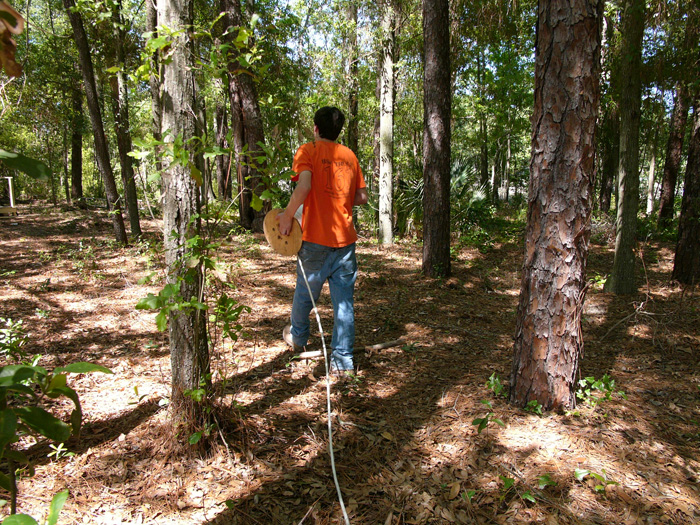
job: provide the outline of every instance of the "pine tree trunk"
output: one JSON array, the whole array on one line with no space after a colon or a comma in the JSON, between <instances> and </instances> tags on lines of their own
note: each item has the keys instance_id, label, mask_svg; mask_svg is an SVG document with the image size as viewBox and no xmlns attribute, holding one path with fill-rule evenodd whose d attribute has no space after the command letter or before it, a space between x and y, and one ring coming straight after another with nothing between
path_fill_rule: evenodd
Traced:
<instances>
[{"instance_id":1,"label":"pine tree trunk","mask_svg":"<svg viewBox=\"0 0 700 525\"><path fill-rule=\"evenodd\" d=\"M379 242L383 245L393 245L393 128L394 106L394 64L393 59L395 43L394 20L394 8L388 1L384 6L381 25L382 41L382 56L380 114L380 164L379 187Z\"/></svg>"},{"instance_id":2,"label":"pine tree trunk","mask_svg":"<svg viewBox=\"0 0 700 525\"><path fill-rule=\"evenodd\" d=\"M692 285L700 283L700 97L696 97L694 103L694 121L685 174L684 188L679 225L678 239L675 256L672 278L682 283Z\"/></svg>"},{"instance_id":3,"label":"pine tree trunk","mask_svg":"<svg viewBox=\"0 0 700 525\"><path fill-rule=\"evenodd\" d=\"M162 140L162 110L160 75L160 64L157 51L150 58L151 73L149 76L149 83L151 99L151 108L152 112L151 129L154 139L158 141ZM153 39L157 37L158 17L156 2L158 0L145 0L146 8L146 30L151 33ZM158 172L162 172L162 163L160 159L160 155L156 154L155 167Z\"/></svg>"},{"instance_id":4,"label":"pine tree trunk","mask_svg":"<svg viewBox=\"0 0 700 525\"><path fill-rule=\"evenodd\" d=\"M72 201L79 207L85 207L82 183L82 164L83 122L82 93L77 87L71 90L72 96L71 142L71 193Z\"/></svg>"},{"instance_id":5,"label":"pine tree trunk","mask_svg":"<svg viewBox=\"0 0 700 525\"><path fill-rule=\"evenodd\" d=\"M262 232L264 218L266 213L272 208L269 201L264 202L262 209L258 211L252 208L253 194L260 196L265 189L263 174L265 166L255 159L264 153L259 144L265 142L263 123L255 84L251 74L242 67L235 56L231 56L229 63L229 88L232 95L231 109L234 120L233 124L234 132L243 132L243 147L247 147L247 153L239 160L247 166L239 176L239 182L242 186L240 206L241 210L241 222L242 226L255 232ZM227 15L225 22L227 27L240 27L243 23L243 17L241 9L240 0L222 0L222 7ZM237 35L237 31L227 33L226 40L233 43ZM240 128L237 128L236 117L236 105L240 110Z\"/></svg>"},{"instance_id":6,"label":"pine tree trunk","mask_svg":"<svg viewBox=\"0 0 700 525\"><path fill-rule=\"evenodd\" d=\"M359 126L358 115L359 111L358 94L359 56L357 33L357 27L358 9L356 1L351 1L347 7L347 14L350 24L348 62L348 107L347 130L347 145L356 155L358 154L359 132Z\"/></svg>"},{"instance_id":7,"label":"pine tree trunk","mask_svg":"<svg viewBox=\"0 0 700 525\"><path fill-rule=\"evenodd\" d=\"M216 161L217 184L219 195L219 199L226 201L230 201L232 196L231 187L232 189L231 172L232 163L230 155L217 155ZM215 138L217 147L224 149L229 147L226 137L229 131L228 122L228 115L225 102L216 106L215 119Z\"/></svg>"},{"instance_id":8,"label":"pine tree trunk","mask_svg":"<svg viewBox=\"0 0 700 525\"><path fill-rule=\"evenodd\" d=\"M203 280L201 263L189 269L185 262L191 254L187 254L187 241L198 233L199 223L190 219L199 212L199 189L191 171L195 156L190 152L189 164L173 163L163 172L165 249L169 283L180 285L181 296L186 300L195 298L204 303ZM180 419L177 423L192 429L204 416L201 405L186 395L186 391L198 389L209 368L205 313L199 310L170 312L169 324L172 376L172 393L171 404L174 416ZM171 142L179 135L185 144L195 135L195 84L192 47L186 31L173 42L169 63L162 66L162 99L163 103L162 126L170 132L164 141ZM193 0L161 0L158 5L158 19L160 24L175 30L191 27L193 18ZM190 437L185 431L184 438Z\"/></svg>"},{"instance_id":9,"label":"pine tree trunk","mask_svg":"<svg viewBox=\"0 0 700 525\"><path fill-rule=\"evenodd\" d=\"M423 253L422 270L425 275L431 277L448 277L451 273L450 248L450 207L451 109L450 31L449 0L423 0L423 33L425 45L424 57L424 124L423 147L424 166L423 175L424 184L423 201Z\"/></svg>"},{"instance_id":10,"label":"pine tree trunk","mask_svg":"<svg viewBox=\"0 0 700 525\"><path fill-rule=\"evenodd\" d=\"M517 315L510 397L512 403L522 408L535 399L545 410L575 407L575 378L583 345L581 322L586 276L593 183L595 170L595 127L599 104L600 28L603 0L573 0L566 3L541 0L539 4L535 70L535 86L529 200L524 267Z\"/></svg>"},{"instance_id":11,"label":"pine tree trunk","mask_svg":"<svg viewBox=\"0 0 700 525\"><path fill-rule=\"evenodd\" d=\"M109 152L99 103L88 41L81 16L73 10L74 0L63 0L73 31L74 38L79 55L79 61L83 77L87 104L94 136L96 162L102 178L112 221L116 240L120 243L126 245L128 241L125 228L118 194L109 157Z\"/></svg>"},{"instance_id":12,"label":"pine tree trunk","mask_svg":"<svg viewBox=\"0 0 700 525\"><path fill-rule=\"evenodd\" d=\"M676 89L673 111L671 117L669 134L666 147L666 152L659 204L658 227L662 229L669 228L673 221L677 179L680 168L683 145L689 108L689 97L686 85L680 82Z\"/></svg>"},{"instance_id":13,"label":"pine tree trunk","mask_svg":"<svg viewBox=\"0 0 700 525\"><path fill-rule=\"evenodd\" d=\"M621 81L620 122L620 157L618 175L618 195L615 255L612 271L605 285L605 290L618 294L631 294L637 291L634 250L637 230L637 216L639 209L639 131L641 112L641 73L642 39L644 30L645 0L626 0L622 18L622 33L620 77Z\"/></svg>"},{"instance_id":14,"label":"pine tree trunk","mask_svg":"<svg viewBox=\"0 0 700 525\"><path fill-rule=\"evenodd\" d=\"M125 199L128 211L130 227L132 236L140 237L142 233L141 229L133 163L134 159L128 155L133 150L129 119L128 89L125 69L124 32L121 11L122 7L121 0L117 0L114 6L113 18L114 22L114 32L116 47L116 61L119 69L114 77L110 79L112 94L112 107L115 118L115 132L117 141Z\"/></svg>"}]
</instances>

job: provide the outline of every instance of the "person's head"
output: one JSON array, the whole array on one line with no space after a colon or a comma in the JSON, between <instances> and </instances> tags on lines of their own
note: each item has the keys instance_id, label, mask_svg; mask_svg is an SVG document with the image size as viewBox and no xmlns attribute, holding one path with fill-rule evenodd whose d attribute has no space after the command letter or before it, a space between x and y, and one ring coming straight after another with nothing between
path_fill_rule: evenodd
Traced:
<instances>
[{"instance_id":1,"label":"person's head","mask_svg":"<svg viewBox=\"0 0 700 525\"><path fill-rule=\"evenodd\" d=\"M342 111L336 107L326 106L319 109L314 116L314 124L318 129L318 133L320 137L328 140L335 141L339 136L345 121L345 117Z\"/></svg>"}]
</instances>

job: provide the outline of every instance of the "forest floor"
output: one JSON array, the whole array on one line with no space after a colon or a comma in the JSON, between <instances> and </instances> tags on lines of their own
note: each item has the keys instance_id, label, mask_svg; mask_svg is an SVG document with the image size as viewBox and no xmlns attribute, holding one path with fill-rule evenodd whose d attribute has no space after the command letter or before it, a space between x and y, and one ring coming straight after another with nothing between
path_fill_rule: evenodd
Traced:
<instances>
[{"instance_id":1,"label":"forest floor","mask_svg":"<svg viewBox=\"0 0 700 525\"><path fill-rule=\"evenodd\" d=\"M351 523L367 525L469 523L615 524L698 523L700 512L700 293L670 283L674 246L652 243L644 245L638 296L618 297L603 292L599 282L612 266L612 246L592 245L589 263L590 286L583 316L585 354L580 364L580 378L610 376L615 382L608 399L593 407L583 402L575 413L541 415L515 408L486 384L494 373L508 389L521 263L521 236L481 248L454 248L454 276L443 281L424 278L420 272L421 246L410 241L386 249L363 237L358 244L356 377L331 384L334 453L341 490ZM0 317L22 320L30 338L24 350L42 356L40 364L49 368L78 360L108 366L115 373L72 376L68 383L79 392L84 414L83 434L65 444L74 456L49 457L49 444L24 442L37 470L19 483L19 511L45 517L52 495L66 488L71 492L59 522L65 524L342 524L342 516L332 478L328 446L324 361L300 361L280 340L287 321L295 282L295 260L274 254L260 235L230 234L217 254L226 264L227 293L251 310L240 318L245 334L235 343L218 344L212 359L216 392L217 439L205 455L177 453L171 445L173 428L167 402L171 390L168 338L156 329L154 312L134 309L138 300L163 286L162 232L157 221L144 221L145 239L122 249L113 244L111 222L104 212L23 205L18 217L0 218ZM333 328L327 289L319 307L326 334ZM403 338L404 344L366 353L365 346ZM473 420L491 412L489 425L479 434ZM138 283L154 271L159 278L150 285ZM53 409L67 413L69 404L57 403ZM322 348L317 334L309 348Z\"/></svg>"}]
</instances>

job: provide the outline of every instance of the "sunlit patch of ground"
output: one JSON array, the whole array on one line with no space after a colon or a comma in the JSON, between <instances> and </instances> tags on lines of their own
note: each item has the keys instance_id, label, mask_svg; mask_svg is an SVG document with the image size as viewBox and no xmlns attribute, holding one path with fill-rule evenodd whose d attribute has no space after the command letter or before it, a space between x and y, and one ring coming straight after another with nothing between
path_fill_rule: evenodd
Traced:
<instances>
[{"instance_id":1,"label":"sunlit patch of ground","mask_svg":"<svg viewBox=\"0 0 700 525\"><path fill-rule=\"evenodd\" d=\"M358 246L360 269L356 294L358 375L331 384L335 459L342 493L353 524L491 523L603 524L696 523L700 518L700 372L700 295L669 282L673 254L670 246L645 246L646 271L639 271L639 296L617 297L603 292L601 277L609 273L610 247L592 246L588 273L594 281L588 292L583 318L585 350L580 378L609 376L616 381L609 399L593 407L582 401L575 413L539 415L515 408L485 385L492 374L498 375L507 393L522 254L520 246L496 244L484 253L462 246L454 261L454 276L443 280L424 279L420 272L421 247L413 242L400 242L388 249L364 239ZM139 299L160 289L163 277L160 224L145 220L146 240L125 249L113 246L110 219L103 213L23 208L21 216L0 223L1 315L23 320L30 335L29 354L41 354L44 367L80 360L102 363L115 373L71 377L85 411L82 436L66 444L75 455L55 459L45 442L30 447L37 474L20 482L19 510L44 516L52 495L66 487L71 493L59 522L69 524L175 524L338 523L341 517L328 454L325 368L321 360L297 360L280 338L288 318L295 282L295 260L273 254L260 235L233 235L219 250L221 278L230 284L227 293L252 310L241 317L243 332L238 341L218 345L212 359L216 398L215 446L202 458L173 449L173 415L166 404L170 394L170 361L166 334L156 331L153 312L133 309ZM328 345L332 328L332 310L325 290L319 308ZM402 340L389 348L365 352L366 345ZM322 348L315 323L310 349ZM480 433L473 422L488 415L489 423ZM60 403L55 407L66 416L71 403ZM138 282L151 274L151 285Z\"/></svg>"}]
</instances>

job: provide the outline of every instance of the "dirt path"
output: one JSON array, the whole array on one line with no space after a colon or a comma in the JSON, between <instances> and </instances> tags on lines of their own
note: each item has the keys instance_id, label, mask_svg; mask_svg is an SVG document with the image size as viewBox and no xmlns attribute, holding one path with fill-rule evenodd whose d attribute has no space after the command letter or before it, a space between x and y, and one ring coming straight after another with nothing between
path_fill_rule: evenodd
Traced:
<instances>
[{"instance_id":1,"label":"dirt path","mask_svg":"<svg viewBox=\"0 0 700 525\"><path fill-rule=\"evenodd\" d=\"M485 385L493 372L507 383L519 283L520 245L497 245L485 254L468 248L458 252L452 279L431 281L420 276L420 245L403 242L387 250L365 240L358 245L360 272L356 295L358 348L403 337L404 345L369 353L357 350L358 377L332 386L336 459L342 492L353 524L500 523L591 523L610 524L697 523L700 518L700 370L700 298L668 283L673 253L665 246L647 246L639 297L615 298L594 286L588 294L583 323L586 347L581 377L610 375L627 398L616 395L593 410L582 404L578 414L541 416L512 408ZM137 284L143 276L162 273L159 224L145 222L146 240L124 250L113 245L109 220L101 212L56 211L40 206L22 208L20 217L0 219L0 317L21 318L30 335L27 351L42 355L41 364L48 367L84 359L110 367L115 375L84 375L73 381L83 404L85 426L81 438L66 444L75 456L53 460L45 443L29 446L37 474L20 482L20 510L41 518L56 491L71 490L60 523L244 524L341 523L327 452L324 364L297 360L281 342L294 288L294 260L274 255L259 236L231 236L219 255L226 263L231 295L252 310L241 319L246 337L217 351L214 363L221 426L219 444L204 460L173 454L164 444L168 435L169 357L166 337L155 329L154 313L134 310L136 302L159 286ZM588 275L605 275L613 257L609 248L593 246ZM490 411L482 401L489 401L505 428L492 421L480 435L472 422ZM609 481L599 492L592 474L578 482L575 469L585 469ZM326 292L320 308L325 331L333 326ZM540 489L542 479L553 483Z\"/></svg>"}]
</instances>

